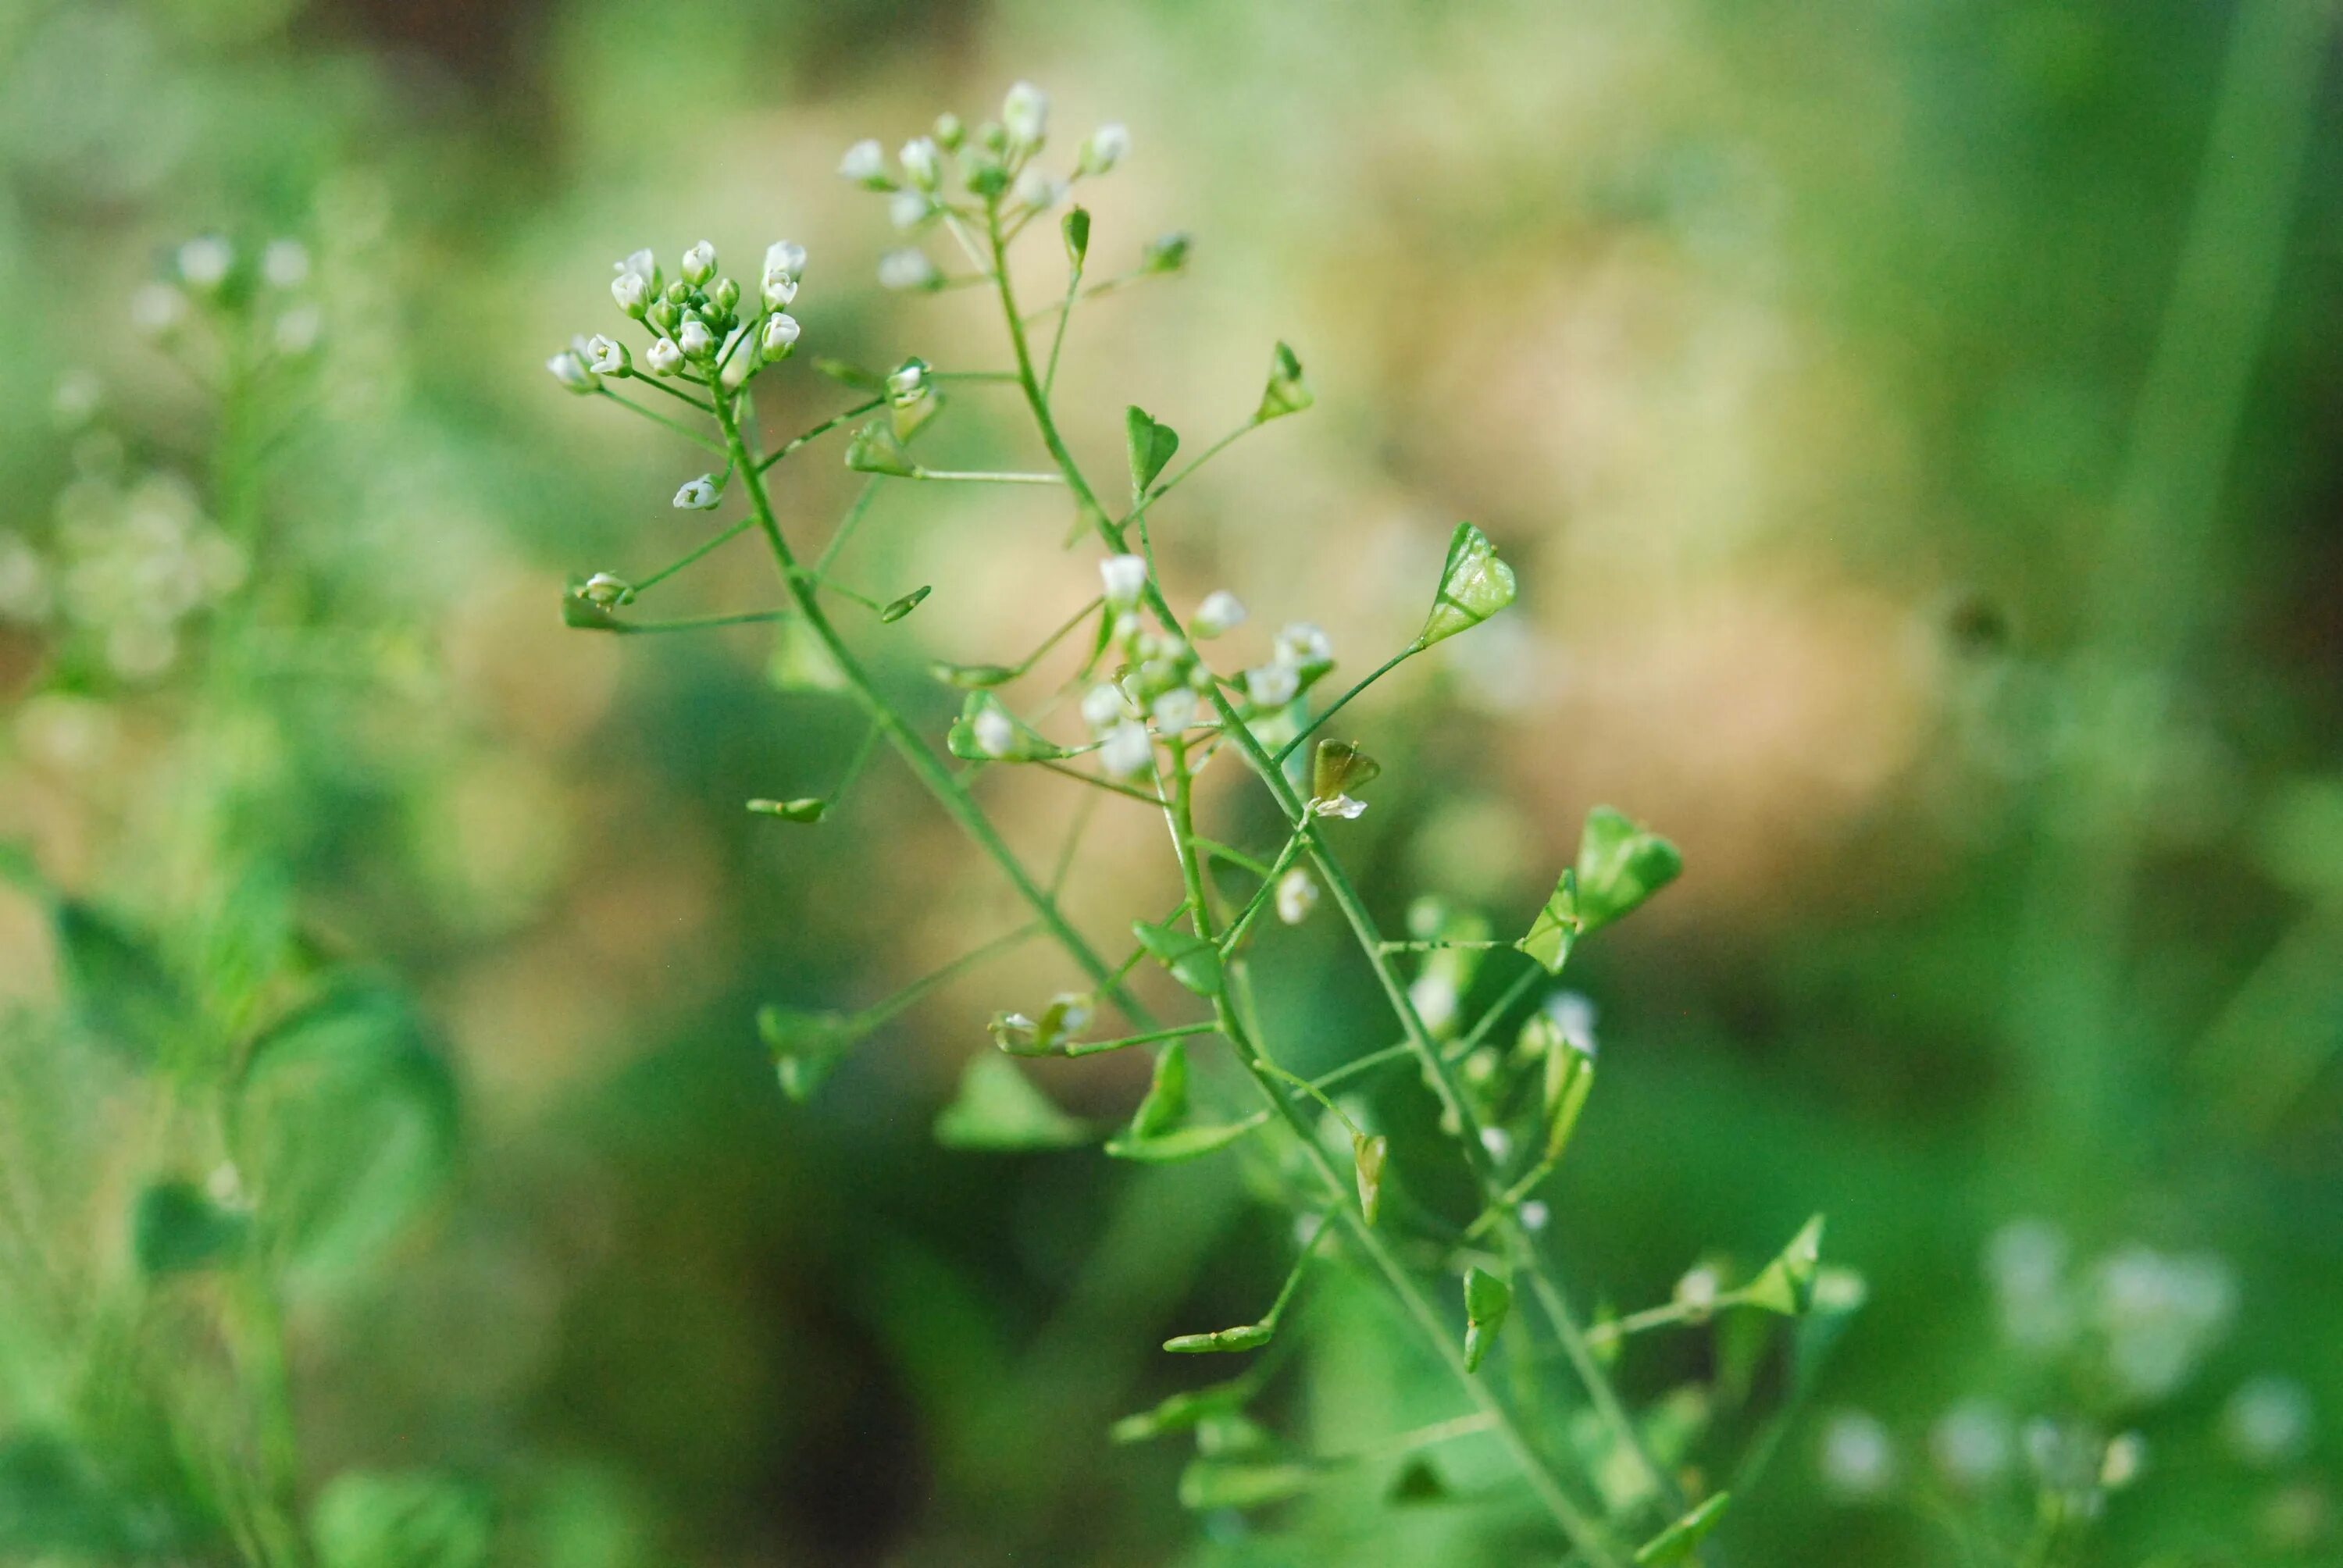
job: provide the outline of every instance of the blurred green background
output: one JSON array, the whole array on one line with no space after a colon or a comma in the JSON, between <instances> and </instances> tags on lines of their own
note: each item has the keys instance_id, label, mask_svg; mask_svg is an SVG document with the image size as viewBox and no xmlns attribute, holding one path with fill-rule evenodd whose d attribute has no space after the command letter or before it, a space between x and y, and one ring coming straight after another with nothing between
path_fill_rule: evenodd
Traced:
<instances>
[{"instance_id":1,"label":"blurred green background","mask_svg":"<svg viewBox=\"0 0 2343 1568\"><path fill-rule=\"evenodd\" d=\"M1616 802L1682 844L1687 876L1572 977L1600 1006L1604 1078L1553 1201L1556 1253L1582 1297L1647 1305L1703 1258L1762 1259L1815 1210L1873 1296L1715 1560L1737 1564L1993 1563L2027 1494L1988 1460L2038 1414L2141 1431L2148 1460L2080 1562L2343 1562L2335 1463L2343 1399L2343 156L2326 5L2035 3L991 4L0 0L0 830L46 881L155 932L229 1018L323 955L399 978L461 1090L447 1178L395 1236L295 1280L287 1330L305 1496L346 1470L454 1477L489 1502L498 1563L1524 1562L1518 1537L1330 1500L1252 1522L1182 1513L1170 1449L1107 1446L1108 1421L1199 1379L1153 1351L1163 1332L1241 1317L1282 1273L1283 1226L1225 1170L943 1152L927 1132L993 1008L1063 980L1038 949L926 1000L801 1109L780 1100L750 1020L760 1002L860 1006L1011 921L998 880L885 761L819 832L744 815L742 799L819 790L856 731L840 702L768 684L769 633L618 640L562 628L563 579L664 563L704 531L667 499L699 460L615 407L566 397L540 367L573 333L613 330L608 263L709 237L738 267L777 236L806 244L805 348L868 364L997 362L980 299L883 295L884 214L831 173L846 144L988 115L1018 76L1050 88L1062 142L1121 119L1135 153L1091 195L1102 256L1184 227L1196 261L1077 317L1061 388L1071 440L1112 467L1127 401L1203 437L1249 409L1272 339L1301 349L1319 407L1241 445L1183 492L1162 543L1187 597L1233 587L1261 626L1317 618L1355 673L1411 636L1453 521L1480 520L1522 571L1521 607L1399 675L1353 711L1388 771L1350 854L1381 910L1433 890L1513 918L1539 901L1594 801ZM128 1185L155 1151L133 1079L53 1023L66 1001L38 898L0 893L10 1422L48 1414L122 1259ZM1011 658L1088 589L1054 503L884 492L855 567L872 591L945 584L876 658L935 736L955 705L923 660ZM210 400L133 327L130 300L193 233L304 244L319 347L249 495L222 495ZM1389 1429L1412 1376L1364 1296L1330 1290L1272 1408L1332 1446ZM1389 1032L1332 931L1304 927L1274 1008L1328 1066ZM1073 886L1077 916L1102 933L1177 890L1146 814L1105 813ZM1016 845L1044 864L1068 801L1046 779L987 794ZM783 479L783 518L818 539L854 487L832 452ZM1622 1376L1644 1398L1708 1375L1699 1334L1635 1346ZM1133 1062L1041 1077L1078 1113L1123 1115L1142 1087ZM962 450L1033 467L1013 407L957 396ZM845 401L800 361L768 377L768 429L797 429ZM710 611L770 603L768 569L744 549L679 590ZM209 561L218 582L156 628L152 593ZM106 1347L135 1382L184 1369Z\"/></svg>"}]
</instances>

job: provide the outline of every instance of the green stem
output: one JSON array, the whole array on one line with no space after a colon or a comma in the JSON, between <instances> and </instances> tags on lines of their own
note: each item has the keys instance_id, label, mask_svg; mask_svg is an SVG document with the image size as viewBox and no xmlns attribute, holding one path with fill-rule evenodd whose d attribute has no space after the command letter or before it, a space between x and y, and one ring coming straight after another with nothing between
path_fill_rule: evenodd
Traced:
<instances>
[{"instance_id":1,"label":"green stem","mask_svg":"<svg viewBox=\"0 0 2343 1568\"><path fill-rule=\"evenodd\" d=\"M723 454L723 447L710 440L703 434L631 399L613 391L606 384L597 389L598 395L682 437L695 445L719 455ZM697 398L685 400L697 404Z\"/></svg>"},{"instance_id":2,"label":"green stem","mask_svg":"<svg viewBox=\"0 0 2343 1568\"><path fill-rule=\"evenodd\" d=\"M883 395L840 413L807 429L762 459L754 472L760 474L822 435L885 405L886 399Z\"/></svg>"},{"instance_id":3,"label":"green stem","mask_svg":"<svg viewBox=\"0 0 2343 1568\"><path fill-rule=\"evenodd\" d=\"M884 1000L855 1013L852 1023L859 1028L875 1028L895 1018L931 991L970 969L1031 939L1043 929L1038 921L1016 929L949 961L937 970L916 980Z\"/></svg>"},{"instance_id":4,"label":"green stem","mask_svg":"<svg viewBox=\"0 0 2343 1568\"><path fill-rule=\"evenodd\" d=\"M741 519L674 562L632 585L638 595L689 567L756 526L754 517Z\"/></svg>"},{"instance_id":5,"label":"green stem","mask_svg":"<svg viewBox=\"0 0 2343 1568\"><path fill-rule=\"evenodd\" d=\"M1423 645L1416 642L1403 649L1347 690L1275 754L1274 759L1281 766L1312 735L1354 699L1407 659L1423 650Z\"/></svg>"},{"instance_id":6,"label":"green stem","mask_svg":"<svg viewBox=\"0 0 2343 1568\"><path fill-rule=\"evenodd\" d=\"M1062 476L1056 473L939 470L916 467L908 477L917 480L1033 485L1059 485L1064 483Z\"/></svg>"}]
</instances>

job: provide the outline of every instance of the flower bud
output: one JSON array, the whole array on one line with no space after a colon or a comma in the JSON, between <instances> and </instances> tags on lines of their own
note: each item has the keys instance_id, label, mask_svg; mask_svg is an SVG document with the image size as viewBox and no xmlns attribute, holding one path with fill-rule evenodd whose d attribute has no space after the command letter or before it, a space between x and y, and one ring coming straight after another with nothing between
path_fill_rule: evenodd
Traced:
<instances>
[{"instance_id":1,"label":"flower bud","mask_svg":"<svg viewBox=\"0 0 2343 1568\"><path fill-rule=\"evenodd\" d=\"M648 366L657 376L675 376L681 370L684 361L683 352L674 339L662 337L654 340L647 350L646 357Z\"/></svg>"},{"instance_id":2,"label":"flower bud","mask_svg":"<svg viewBox=\"0 0 2343 1568\"><path fill-rule=\"evenodd\" d=\"M743 322L728 333L717 357L719 383L728 391L738 391L764 363L760 351L742 351L752 328Z\"/></svg>"},{"instance_id":3,"label":"flower bud","mask_svg":"<svg viewBox=\"0 0 2343 1568\"><path fill-rule=\"evenodd\" d=\"M882 287L896 291L930 290L940 286L941 275L926 254L915 246L888 251L880 258L877 279Z\"/></svg>"},{"instance_id":4,"label":"flower bud","mask_svg":"<svg viewBox=\"0 0 2343 1568\"><path fill-rule=\"evenodd\" d=\"M226 284L234 263L234 251L226 237L208 234L185 241L176 253L176 266L181 281L190 291L202 296L216 295Z\"/></svg>"},{"instance_id":5,"label":"flower bud","mask_svg":"<svg viewBox=\"0 0 2343 1568\"><path fill-rule=\"evenodd\" d=\"M625 315L639 319L643 318L651 297L650 280L639 273L622 271L614 277L611 286L612 297Z\"/></svg>"},{"instance_id":6,"label":"flower bud","mask_svg":"<svg viewBox=\"0 0 2343 1568\"><path fill-rule=\"evenodd\" d=\"M1146 729L1136 721L1126 721L1119 724L1106 735L1100 751L1101 765L1109 774L1120 778L1127 778L1151 769L1152 761L1151 743Z\"/></svg>"},{"instance_id":7,"label":"flower bud","mask_svg":"<svg viewBox=\"0 0 2343 1568\"><path fill-rule=\"evenodd\" d=\"M1049 103L1046 94L1031 83L1021 81L1011 87L1004 98L1001 123L1012 145L1022 151L1038 147L1046 135Z\"/></svg>"},{"instance_id":8,"label":"flower bud","mask_svg":"<svg viewBox=\"0 0 2343 1568\"><path fill-rule=\"evenodd\" d=\"M1143 558L1136 555L1123 554L1109 557L1102 560L1100 568L1107 604L1117 608L1128 608L1136 604L1143 591L1147 577L1147 568Z\"/></svg>"},{"instance_id":9,"label":"flower bud","mask_svg":"<svg viewBox=\"0 0 2343 1568\"><path fill-rule=\"evenodd\" d=\"M789 357L800 335L800 325L791 317L784 313L778 313L767 317L760 337L760 350L766 363L777 362Z\"/></svg>"},{"instance_id":10,"label":"flower bud","mask_svg":"<svg viewBox=\"0 0 2343 1568\"><path fill-rule=\"evenodd\" d=\"M625 346L606 336L598 334L588 339L585 355L588 367L598 375L618 377L628 374L631 367L630 355Z\"/></svg>"},{"instance_id":11,"label":"flower bud","mask_svg":"<svg viewBox=\"0 0 2343 1568\"><path fill-rule=\"evenodd\" d=\"M741 294L740 286L736 279L727 276L719 278L709 291L709 300L712 307L722 315L729 316L733 313L739 301Z\"/></svg>"},{"instance_id":12,"label":"flower bud","mask_svg":"<svg viewBox=\"0 0 2343 1568\"><path fill-rule=\"evenodd\" d=\"M930 390L930 367L923 359L914 357L907 359L888 375L885 389L890 402L898 407L904 407L916 403Z\"/></svg>"},{"instance_id":13,"label":"flower bud","mask_svg":"<svg viewBox=\"0 0 2343 1568\"><path fill-rule=\"evenodd\" d=\"M1326 633L1312 622L1292 622L1281 628L1273 642L1272 656L1277 663L1299 669L1332 664L1332 658L1331 641Z\"/></svg>"},{"instance_id":14,"label":"flower bud","mask_svg":"<svg viewBox=\"0 0 2343 1568\"><path fill-rule=\"evenodd\" d=\"M957 152L965 139L965 129L962 123L956 115L947 112L939 116L932 128L933 139L940 147L948 152Z\"/></svg>"},{"instance_id":15,"label":"flower bud","mask_svg":"<svg viewBox=\"0 0 2343 1568\"><path fill-rule=\"evenodd\" d=\"M1158 732L1169 738L1179 735L1195 722L1199 709L1199 699L1193 688L1182 685L1165 691L1155 699L1150 710Z\"/></svg>"},{"instance_id":16,"label":"flower bud","mask_svg":"<svg viewBox=\"0 0 2343 1568\"><path fill-rule=\"evenodd\" d=\"M598 572L589 578L578 591L587 600L599 608L608 608L622 606L631 601L635 596L633 586L612 574Z\"/></svg>"},{"instance_id":17,"label":"flower bud","mask_svg":"<svg viewBox=\"0 0 2343 1568\"><path fill-rule=\"evenodd\" d=\"M1299 925L1308 918L1317 903L1320 894L1318 884L1309 870L1301 867L1293 867L1281 878L1274 895L1276 910L1281 922L1290 926Z\"/></svg>"},{"instance_id":18,"label":"flower bud","mask_svg":"<svg viewBox=\"0 0 2343 1568\"><path fill-rule=\"evenodd\" d=\"M1092 688L1082 699L1080 711L1085 722L1094 733L1101 733L1131 718L1133 714L1132 707L1121 689L1111 683L1102 683Z\"/></svg>"},{"instance_id":19,"label":"flower bud","mask_svg":"<svg viewBox=\"0 0 2343 1568\"><path fill-rule=\"evenodd\" d=\"M662 297L653 300L644 313L643 318L647 324L662 335L672 337L681 319L682 312L676 304Z\"/></svg>"},{"instance_id":20,"label":"flower bud","mask_svg":"<svg viewBox=\"0 0 2343 1568\"><path fill-rule=\"evenodd\" d=\"M638 250L614 264L614 273L620 275L633 273L644 278L647 293L657 294L662 286L662 277L653 252L646 246Z\"/></svg>"},{"instance_id":21,"label":"flower bud","mask_svg":"<svg viewBox=\"0 0 2343 1568\"><path fill-rule=\"evenodd\" d=\"M1055 206L1067 193L1066 184L1037 168L1028 168L1018 178L1013 188L1016 199L1035 211L1044 211Z\"/></svg>"},{"instance_id":22,"label":"flower bud","mask_svg":"<svg viewBox=\"0 0 2343 1568\"><path fill-rule=\"evenodd\" d=\"M269 243L264 250L261 266L262 276L271 287L292 290L305 282L309 275L310 264L307 251L298 241L288 238L279 238Z\"/></svg>"},{"instance_id":23,"label":"flower bud","mask_svg":"<svg viewBox=\"0 0 2343 1568\"><path fill-rule=\"evenodd\" d=\"M793 281L800 279L808 260L808 254L803 246L793 242L782 240L769 245L764 259L764 271L768 276L778 274Z\"/></svg>"},{"instance_id":24,"label":"flower bud","mask_svg":"<svg viewBox=\"0 0 2343 1568\"><path fill-rule=\"evenodd\" d=\"M676 509L711 510L720 502L721 495L717 477L714 474L705 474L683 485L675 495L673 505Z\"/></svg>"},{"instance_id":25,"label":"flower bud","mask_svg":"<svg viewBox=\"0 0 2343 1568\"><path fill-rule=\"evenodd\" d=\"M937 142L923 136L903 145L899 156L900 162L913 184L925 192L936 190L940 176L940 161Z\"/></svg>"},{"instance_id":26,"label":"flower bud","mask_svg":"<svg viewBox=\"0 0 2343 1568\"><path fill-rule=\"evenodd\" d=\"M1008 188L1010 182L1009 171L995 152L971 152L963 159L963 183L970 193L990 201L999 196Z\"/></svg>"},{"instance_id":27,"label":"flower bud","mask_svg":"<svg viewBox=\"0 0 2343 1568\"><path fill-rule=\"evenodd\" d=\"M718 346L716 336L706 321L695 314L686 316L674 339L686 358L694 361L706 361L712 357Z\"/></svg>"},{"instance_id":28,"label":"flower bud","mask_svg":"<svg viewBox=\"0 0 2343 1568\"><path fill-rule=\"evenodd\" d=\"M1293 699L1299 689L1298 676L1291 666L1280 663L1246 670L1242 677L1248 700L1255 709L1267 709L1281 708Z\"/></svg>"},{"instance_id":29,"label":"flower bud","mask_svg":"<svg viewBox=\"0 0 2343 1568\"><path fill-rule=\"evenodd\" d=\"M1130 151L1130 137L1126 127L1118 122L1098 126L1083 145L1078 166L1084 176L1099 176L1111 172Z\"/></svg>"},{"instance_id":30,"label":"flower bud","mask_svg":"<svg viewBox=\"0 0 2343 1568\"><path fill-rule=\"evenodd\" d=\"M896 192L890 198L889 205L890 221L897 230L907 232L916 229L927 221L935 209L931 199L924 191L906 189Z\"/></svg>"},{"instance_id":31,"label":"flower bud","mask_svg":"<svg viewBox=\"0 0 2343 1568\"><path fill-rule=\"evenodd\" d=\"M887 174L884 152L876 139L865 139L853 144L843 156L838 170L840 176L875 190L893 190L897 183Z\"/></svg>"},{"instance_id":32,"label":"flower bud","mask_svg":"<svg viewBox=\"0 0 2343 1568\"><path fill-rule=\"evenodd\" d=\"M547 369L568 389L581 396L599 389L600 378L588 366L584 358L574 349L566 349L551 357L546 363Z\"/></svg>"},{"instance_id":33,"label":"flower bud","mask_svg":"<svg viewBox=\"0 0 2343 1568\"><path fill-rule=\"evenodd\" d=\"M1248 614L1242 602L1229 590L1216 590L1206 597L1198 608L1190 624L1191 630L1199 638L1217 638L1242 623Z\"/></svg>"},{"instance_id":34,"label":"flower bud","mask_svg":"<svg viewBox=\"0 0 2343 1568\"><path fill-rule=\"evenodd\" d=\"M716 274L717 254L711 242L704 239L693 246L683 255L679 269L683 280L696 287L703 286Z\"/></svg>"}]
</instances>

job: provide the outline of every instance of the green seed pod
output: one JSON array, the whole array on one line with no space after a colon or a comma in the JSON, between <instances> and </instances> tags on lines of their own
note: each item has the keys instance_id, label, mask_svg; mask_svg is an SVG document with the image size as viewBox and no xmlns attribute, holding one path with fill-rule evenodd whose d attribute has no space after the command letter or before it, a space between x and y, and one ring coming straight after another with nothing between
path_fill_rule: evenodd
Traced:
<instances>
[{"instance_id":1,"label":"green seed pod","mask_svg":"<svg viewBox=\"0 0 2343 1568\"><path fill-rule=\"evenodd\" d=\"M1506 1281L1475 1265L1467 1270L1463 1281L1466 1323L1464 1362L1467 1372L1477 1371L1509 1313L1513 1292Z\"/></svg>"},{"instance_id":2,"label":"green seed pod","mask_svg":"<svg viewBox=\"0 0 2343 1568\"><path fill-rule=\"evenodd\" d=\"M1389 1151L1389 1141L1386 1136L1353 1133L1354 1168L1363 1218L1370 1227L1375 1223L1379 1209L1383 1180Z\"/></svg>"}]
</instances>

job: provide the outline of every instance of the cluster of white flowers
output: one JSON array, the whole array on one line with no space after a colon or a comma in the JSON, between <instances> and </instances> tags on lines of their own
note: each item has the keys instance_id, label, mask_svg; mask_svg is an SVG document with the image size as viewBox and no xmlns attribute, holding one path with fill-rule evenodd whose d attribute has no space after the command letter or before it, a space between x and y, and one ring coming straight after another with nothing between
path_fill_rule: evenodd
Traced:
<instances>
[{"instance_id":1,"label":"cluster of white flowers","mask_svg":"<svg viewBox=\"0 0 2343 1568\"><path fill-rule=\"evenodd\" d=\"M1176 739L1208 719L1206 709L1214 677L1186 640L1166 630L1150 628L1141 603L1149 578L1146 561L1137 555L1121 554L1105 558L1099 567L1111 639L1127 660L1121 678L1094 686L1081 702L1081 715L1097 743L1101 765L1111 777L1131 778L1151 770L1153 738ZM1223 604L1222 613L1242 619L1242 608L1223 591L1212 597Z\"/></svg>"},{"instance_id":2,"label":"cluster of white flowers","mask_svg":"<svg viewBox=\"0 0 2343 1568\"><path fill-rule=\"evenodd\" d=\"M888 197L890 220L898 230L913 235L940 221L955 225L983 222L985 207L1000 206L1011 226L1060 206L1078 180L1109 174L1129 153L1131 136L1121 124L1101 125L1083 142L1071 174L1054 175L1032 162L1047 141L1050 110L1048 95L1029 82L1019 82L1006 95L1000 117L970 130L956 115L941 115L928 132L902 145L891 169L882 143L870 137L849 146L839 166L840 177ZM923 250L911 245L888 251L879 263L879 282L890 290L912 291L941 287L945 276ZM959 187L984 206L963 206L959 194L949 189L956 172Z\"/></svg>"},{"instance_id":3,"label":"cluster of white flowers","mask_svg":"<svg viewBox=\"0 0 2343 1568\"><path fill-rule=\"evenodd\" d=\"M217 317L250 313L262 330L261 345L284 359L300 358L313 351L322 336L322 316L316 303L298 297L311 272L308 250L296 239L277 237L254 253L240 252L226 236L204 235L184 241L173 255L170 276L145 284L131 297L129 311L133 326L146 337L166 344L174 343L200 312Z\"/></svg>"},{"instance_id":4,"label":"cluster of white flowers","mask_svg":"<svg viewBox=\"0 0 2343 1568\"><path fill-rule=\"evenodd\" d=\"M786 309L796 298L808 256L803 247L790 241L777 241L766 250L754 311L742 315L743 289L736 279L720 274L713 243L702 239L682 254L676 278L668 281L651 250L639 249L615 264L610 293L621 312L644 325L653 336L643 355L643 365L653 376L683 379L731 393L739 390L763 366L789 357L801 336L800 325ZM600 390L605 380L640 375L627 347L605 334L578 337L547 361L547 368L564 387L582 395ZM702 492L685 487L696 498L677 498L678 507L702 506Z\"/></svg>"}]
</instances>

